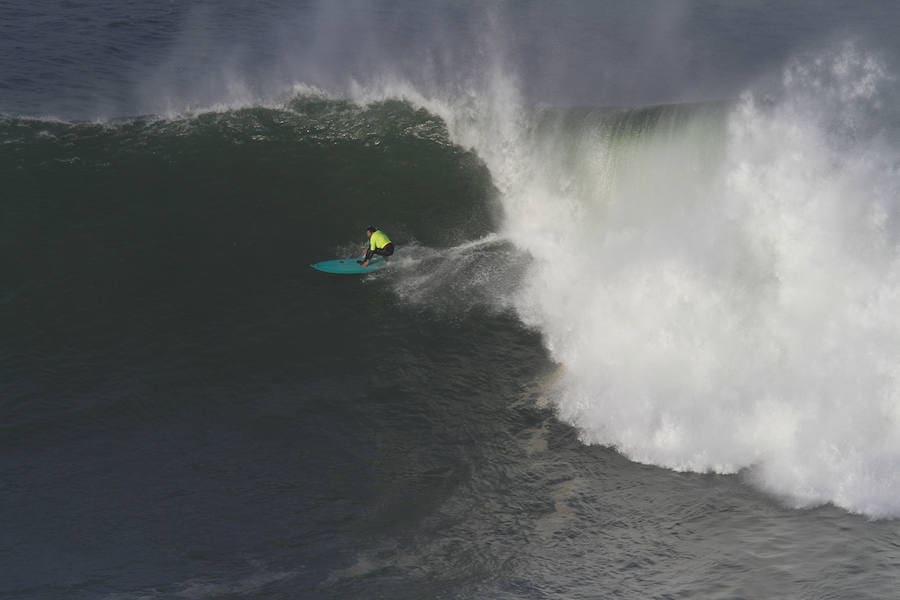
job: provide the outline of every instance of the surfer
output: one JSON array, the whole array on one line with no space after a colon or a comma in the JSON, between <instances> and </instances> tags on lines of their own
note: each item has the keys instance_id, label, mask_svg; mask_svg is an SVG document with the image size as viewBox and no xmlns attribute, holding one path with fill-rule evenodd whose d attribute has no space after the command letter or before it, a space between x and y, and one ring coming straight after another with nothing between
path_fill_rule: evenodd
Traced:
<instances>
[{"instance_id":1,"label":"surfer","mask_svg":"<svg viewBox=\"0 0 900 600\"><path fill-rule=\"evenodd\" d=\"M363 261L356 261L364 267L369 267L369 262L374 255L380 255L385 257L390 256L394 253L394 245L385 233L373 226L369 226L366 230L366 234L369 239L369 244Z\"/></svg>"}]
</instances>

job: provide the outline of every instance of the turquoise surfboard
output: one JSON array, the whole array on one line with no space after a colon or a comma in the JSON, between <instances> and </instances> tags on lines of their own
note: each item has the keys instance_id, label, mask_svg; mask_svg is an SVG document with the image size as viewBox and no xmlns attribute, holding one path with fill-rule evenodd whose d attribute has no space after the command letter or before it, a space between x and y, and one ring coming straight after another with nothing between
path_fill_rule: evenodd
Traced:
<instances>
[{"instance_id":1,"label":"turquoise surfboard","mask_svg":"<svg viewBox=\"0 0 900 600\"><path fill-rule=\"evenodd\" d=\"M311 265L312 268L326 273L352 275L370 273L383 268L386 264L383 258L378 257L371 260L368 267L362 267L358 262L359 258L338 259L319 262Z\"/></svg>"}]
</instances>

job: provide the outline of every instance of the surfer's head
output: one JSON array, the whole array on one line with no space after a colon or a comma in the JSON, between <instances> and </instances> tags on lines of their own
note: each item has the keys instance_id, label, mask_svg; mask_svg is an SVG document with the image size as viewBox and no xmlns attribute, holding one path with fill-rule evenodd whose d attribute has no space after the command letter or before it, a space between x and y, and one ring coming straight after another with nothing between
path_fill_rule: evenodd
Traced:
<instances>
[{"instance_id":1,"label":"surfer's head","mask_svg":"<svg viewBox=\"0 0 900 600\"><path fill-rule=\"evenodd\" d=\"M366 228L366 231L367 237L371 237L377 229L374 226L370 226Z\"/></svg>"}]
</instances>

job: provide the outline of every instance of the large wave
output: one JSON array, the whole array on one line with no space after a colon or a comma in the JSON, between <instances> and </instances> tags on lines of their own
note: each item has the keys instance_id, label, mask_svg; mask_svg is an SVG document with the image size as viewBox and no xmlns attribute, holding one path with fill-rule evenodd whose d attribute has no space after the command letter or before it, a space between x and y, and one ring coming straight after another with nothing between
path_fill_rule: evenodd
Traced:
<instances>
[{"instance_id":1,"label":"large wave","mask_svg":"<svg viewBox=\"0 0 900 600\"><path fill-rule=\"evenodd\" d=\"M761 84L732 102L616 110L584 109L540 110L525 106L516 77L499 61L488 61L477 76L442 85L382 74L338 88L297 85L296 93L338 96L364 104L399 98L442 118L452 142L475 151L489 169L504 209L499 234L522 252L485 252L498 238L458 248L456 265L475 265L447 270L425 248L418 251L434 270L400 269L397 292L419 303L446 293L450 284L469 298L513 308L525 324L539 330L560 370L551 394L560 417L577 427L584 442L611 445L634 460L679 470L744 473L760 487L799 507L830 503L874 517L900 516L900 176L900 147L893 108L896 85L884 63L851 44L792 60L775 86ZM513 276L502 276L496 260L514 260ZM532 257L523 268L521 254Z\"/></svg>"}]
</instances>

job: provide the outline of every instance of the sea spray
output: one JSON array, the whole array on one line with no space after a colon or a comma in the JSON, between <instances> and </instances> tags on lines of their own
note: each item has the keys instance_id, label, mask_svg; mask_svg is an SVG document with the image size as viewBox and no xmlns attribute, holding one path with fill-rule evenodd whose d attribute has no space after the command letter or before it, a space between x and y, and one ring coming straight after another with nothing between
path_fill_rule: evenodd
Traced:
<instances>
[{"instance_id":1,"label":"sea spray","mask_svg":"<svg viewBox=\"0 0 900 600\"><path fill-rule=\"evenodd\" d=\"M578 427L585 442L613 445L635 460L683 470L731 473L746 469L760 486L801 506L828 502L873 516L900 515L900 255L897 224L900 189L896 149L884 141L877 126L882 95L890 83L879 63L848 45L837 52L789 66L777 97L742 96L723 121L700 108L686 121L662 109L651 127L625 127L616 118L567 138L576 155L559 143L537 140L529 157L528 184L506 190L507 234L535 258L515 301L523 321L542 330L553 358L563 365L557 403L560 416Z\"/></svg>"}]
</instances>

